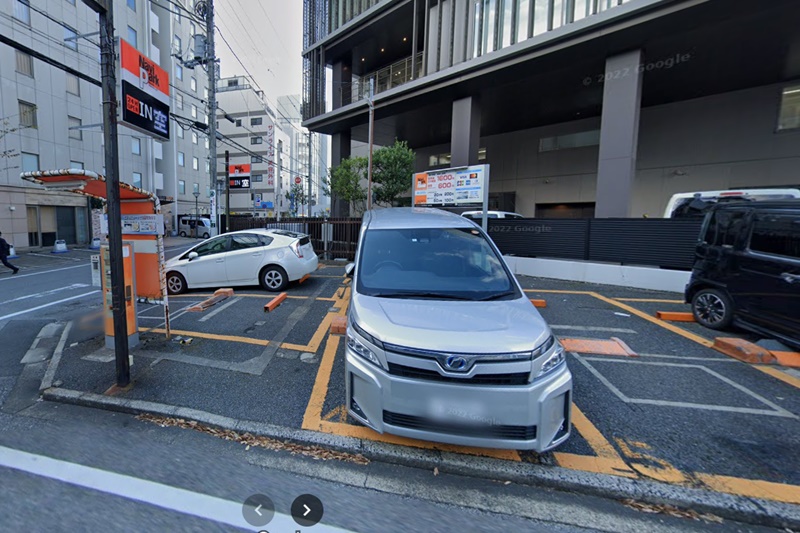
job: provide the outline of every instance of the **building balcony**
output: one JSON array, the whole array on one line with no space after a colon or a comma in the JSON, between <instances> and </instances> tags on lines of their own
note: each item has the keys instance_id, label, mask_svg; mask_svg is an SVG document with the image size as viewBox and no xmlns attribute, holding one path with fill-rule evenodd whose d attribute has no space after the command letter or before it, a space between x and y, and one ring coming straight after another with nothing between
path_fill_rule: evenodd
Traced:
<instances>
[{"instance_id":1,"label":"building balcony","mask_svg":"<svg viewBox=\"0 0 800 533\"><path fill-rule=\"evenodd\" d=\"M374 86L374 94L378 94L411 81L422 76L422 61L423 53L419 52L415 63L410 56L381 69L361 76L353 76L353 81L338 88L341 95L342 106L355 102L367 99L370 95L370 86ZM416 67L416 72L412 71Z\"/></svg>"}]
</instances>

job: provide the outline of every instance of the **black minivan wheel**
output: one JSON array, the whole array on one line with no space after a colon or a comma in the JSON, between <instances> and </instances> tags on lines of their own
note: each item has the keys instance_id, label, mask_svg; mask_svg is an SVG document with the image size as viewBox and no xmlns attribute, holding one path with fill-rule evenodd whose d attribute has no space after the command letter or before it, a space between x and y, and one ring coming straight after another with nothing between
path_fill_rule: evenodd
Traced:
<instances>
[{"instance_id":1,"label":"black minivan wheel","mask_svg":"<svg viewBox=\"0 0 800 533\"><path fill-rule=\"evenodd\" d=\"M734 311L732 302L729 296L724 292L720 290L711 288L705 288L697 292L692 299L692 310L695 320L702 325L709 328L717 330L723 330L729 327L733 320Z\"/></svg>"}]
</instances>

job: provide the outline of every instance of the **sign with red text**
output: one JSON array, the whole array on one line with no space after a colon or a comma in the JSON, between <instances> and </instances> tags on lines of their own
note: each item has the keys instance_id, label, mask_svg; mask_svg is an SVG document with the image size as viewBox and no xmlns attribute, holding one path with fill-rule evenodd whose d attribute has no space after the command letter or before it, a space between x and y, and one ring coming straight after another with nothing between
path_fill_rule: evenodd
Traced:
<instances>
[{"instance_id":1,"label":"sign with red text","mask_svg":"<svg viewBox=\"0 0 800 533\"><path fill-rule=\"evenodd\" d=\"M483 202L488 173L488 165L477 165L475 166L438 170L418 173L413 176L414 206L433 206L475 204Z\"/></svg>"}]
</instances>

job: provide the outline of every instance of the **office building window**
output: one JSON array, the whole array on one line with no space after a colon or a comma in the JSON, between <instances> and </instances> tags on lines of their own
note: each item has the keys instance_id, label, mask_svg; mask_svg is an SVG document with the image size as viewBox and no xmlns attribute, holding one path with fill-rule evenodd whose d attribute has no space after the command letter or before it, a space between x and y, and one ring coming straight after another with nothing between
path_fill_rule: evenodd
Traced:
<instances>
[{"instance_id":1,"label":"office building window","mask_svg":"<svg viewBox=\"0 0 800 533\"><path fill-rule=\"evenodd\" d=\"M253 182L263 182L263 174L253 174L252 179Z\"/></svg>"},{"instance_id":2,"label":"office building window","mask_svg":"<svg viewBox=\"0 0 800 533\"><path fill-rule=\"evenodd\" d=\"M32 172L40 170L39 165L39 157L37 154L22 152L21 155L21 168L23 172Z\"/></svg>"},{"instance_id":3,"label":"office building window","mask_svg":"<svg viewBox=\"0 0 800 533\"><path fill-rule=\"evenodd\" d=\"M20 51L16 49L16 72L23 74L30 77L34 77L33 68L33 59L30 55Z\"/></svg>"},{"instance_id":4,"label":"office building window","mask_svg":"<svg viewBox=\"0 0 800 533\"><path fill-rule=\"evenodd\" d=\"M191 77L190 82L190 87L192 91L196 92L197 90L197 82L195 77Z\"/></svg>"},{"instance_id":5,"label":"office building window","mask_svg":"<svg viewBox=\"0 0 800 533\"><path fill-rule=\"evenodd\" d=\"M251 164L256 164L261 162L261 157L259 156L251 156Z\"/></svg>"},{"instance_id":6,"label":"office building window","mask_svg":"<svg viewBox=\"0 0 800 533\"><path fill-rule=\"evenodd\" d=\"M199 185L198 183L194 183L193 186L193 192L198 193L199 193Z\"/></svg>"},{"instance_id":7,"label":"office building window","mask_svg":"<svg viewBox=\"0 0 800 533\"><path fill-rule=\"evenodd\" d=\"M180 37L176 36L175 34L173 41L173 48L174 48L173 52L177 54L182 54L182 43Z\"/></svg>"},{"instance_id":8,"label":"office building window","mask_svg":"<svg viewBox=\"0 0 800 533\"><path fill-rule=\"evenodd\" d=\"M203 91L204 97L204 99L208 99L209 92L207 87L204 87Z\"/></svg>"},{"instance_id":9,"label":"office building window","mask_svg":"<svg viewBox=\"0 0 800 533\"><path fill-rule=\"evenodd\" d=\"M70 161L70 169L79 169L83 170L84 168L84 164L83 162L75 161Z\"/></svg>"},{"instance_id":10,"label":"office building window","mask_svg":"<svg viewBox=\"0 0 800 533\"><path fill-rule=\"evenodd\" d=\"M259 136L255 136L250 138L250 143L251 145L255 145L262 144L263 142L263 138Z\"/></svg>"},{"instance_id":11,"label":"office building window","mask_svg":"<svg viewBox=\"0 0 800 533\"><path fill-rule=\"evenodd\" d=\"M241 127L242 123L241 119L236 119L235 125L238 127Z\"/></svg>"},{"instance_id":12,"label":"office building window","mask_svg":"<svg viewBox=\"0 0 800 533\"><path fill-rule=\"evenodd\" d=\"M141 155L141 141L139 138L133 137L132 140L132 154L139 155Z\"/></svg>"},{"instance_id":13,"label":"office building window","mask_svg":"<svg viewBox=\"0 0 800 533\"><path fill-rule=\"evenodd\" d=\"M208 173L210 172L210 164L208 160L206 160L205 165L205 172Z\"/></svg>"},{"instance_id":14,"label":"office building window","mask_svg":"<svg viewBox=\"0 0 800 533\"><path fill-rule=\"evenodd\" d=\"M80 129L82 125L81 119L72 116L68 116L68 133L69 137L73 139L82 140L82 130Z\"/></svg>"},{"instance_id":15,"label":"office building window","mask_svg":"<svg viewBox=\"0 0 800 533\"><path fill-rule=\"evenodd\" d=\"M787 130L800 128L800 85L785 88L782 93L778 130Z\"/></svg>"},{"instance_id":16,"label":"office building window","mask_svg":"<svg viewBox=\"0 0 800 533\"><path fill-rule=\"evenodd\" d=\"M24 23L30 26L30 9L29 0L15 0L14 3L13 13L13 17L19 21Z\"/></svg>"},{"instance_id":17,"label":"office building window","mask_svg":"<svg viewBox=\"0 0 800 533\"><path fill-rule=\"evenodd\" d=\"M136 0L127 0L127 5L131 10L136 11Z\"/></svg>"},{"instance_id":18,"label":"office building window","mask_svg":"<svg viewBox=\"0 0 800 533\"><path fill-rule=\"evenodd\" d=\"M177 151L177 161L178 165L182 167L185 166L185 157L184 153L179 151L178 153Z\"/></svg>"},{"instance_id":19,"label":"office building window","mask_svg":"<svg viewBox=\"0 0 800 533\"><path fill-rule=\"evenodd\" d=\"M77 50L78 46L77 39L77 31L68 26L64 26L64 45L70 49Z\"/></svg>"},{"instance_id":20,"label":"office building window","mask_svg":"<svg viewBox=\"0 0 800 533\"><path fill-rule=\"evenodd\" d=\"M192 134L192 143L194 144L198 144L198 137L197 133L193 131Z\"/></svg>"},{"instance_id":21,"label":"office building window","mask_svg":"<svg viewBox=\"0 0 800 533\"><path fill-rule=\"evenodd\" d=\"M211 195L211 190L209 186L206 186L206 190L205 188L206 193L206 197L210 197Z\"/></svg>"},{"instance_id":22,"label":"office building window","mask_svg":"<svg viewBox=\"0 0 800 533\"><path fill-rule=\"evenodd\" d=\"M183 180L179 180L178 183L178 190L179 194L185 194L185 181Z\"/></svg>"},{"instance_id":23,"label":"office building window","mask_svg":"<svg viewBox=\"0 0 800 533\"><path fill-rule=\"evenodd\" d=\"M209 149L209 140L207 136L205 139L205 148L208 149Z\"/></svg>"},{"instance_id":24,"label":"office building window","mask_svg":"<svg viewBox=\"0 0 800 533\"><path fill-rule=\"evenodd\" d=\"M142 174L137 172L133 172L133 178L132 183L134 187L142 188Z\"/></svg>"},{"instance_id":25,"label":"office building window","mask_svg":"<svg viewBox=\"0 0 800 533\"><path fill-rule=\"evenodd\" d=\"M175 68L176 78L179 80L183 80L183 68L181 65L176 63L176 70Z\"/></svg>"},{"instance_id":26,"label":"office building window","mask_svg":"<svg viewBox=\"0 0 800 533\"><path fill-rule=\"evenodd\" d=\"M256 118L251 118L250 123L251 126L262 125L263 121L264 120L260 117Z\"/></svg>"},{"instance_id":27,"label":"office building window","mask_svg":"<svg viewBox=\"0 0 800 533\"><path fill-rule=\"evenodd\" d=\"M178 138L183 139L185 134L184 133L184 129L181 127L179 125L176 129Z\"/></svg>"},{"instance_id":28,"label":"office building window","mask_svg":"<svg viewBox=\"0 0 800 533\"><path fill-rule=\"evenodd\" d=\"M193 119L196 119L197 117L197 108L193 103L191 106L191 115Z\"/></svg>"},{"instance_id":29,"label":"office building window","mask_svg":"<svg viewBox=\"0 0 800 533\"><path fill-rule=\"evenodd\" d=\"M568 134L540 139L539 148L540 152L554 151L558 150L575 148L593 146L598 146L600 141L600 129L588 131Z\"/></svg>"},{"instance_id":30,"label":"office building window","mask_svg":"<svg viewBox=\"0 0 800 533\"><path fill-rule=\"evenodd\" d=\"M19 105L19 126L25 128L38 128L37 121L36 108L35 104L22 101L18 101Z\"/></svg>"},{"instance_id":31,"label":"office building window","mask_svg":"<svg viewBox=\"0 0 800 533\"><path fill-rule=\"evenodd\" d=\"M193 157L192 160L192 166L193 170L199 170L199 160L197 157Z\"/></svg>"},{"instance_id":32,"label":"office building window","mask_svg":"<svg viewBox=\"0 0 800 533\"><path fill-rule=\"evenodd\" d=\"M135 48L138 48L138 39L136 30L132 28L129 26L127 26L127 39L131 45Z\"/></svg>"},{"instance_id":33,"label":"office building window","mask_svg":"<svg viewBox=\"0 0 800 533\"><path fill-rule=\"evenodd\" d=\"M80 79L76 76L70 73L66 73L66 89L68 93L78 96L80 96Z\"/></svg>"},{"instance_id":34,"label":"office building window","mask_svg":"<svg viewBox=\"0 0 800 533\"><path fill-rule=\"evenodd\" d=\"M184 102L183 95L179 93L176 92L175 94L176 108L179 110L183 110L184 106Z\"/></svg>"}]
</instances>

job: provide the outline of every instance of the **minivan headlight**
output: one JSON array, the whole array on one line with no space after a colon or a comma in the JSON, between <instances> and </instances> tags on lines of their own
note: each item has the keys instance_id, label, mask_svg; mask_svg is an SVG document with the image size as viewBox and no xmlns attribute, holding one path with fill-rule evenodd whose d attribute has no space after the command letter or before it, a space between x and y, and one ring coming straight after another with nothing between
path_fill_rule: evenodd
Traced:
<instances>
[{"instance_id":1,"label":"minivan headlight","mask_svg":"<svg viewBox=\"0 0 800 533\"><path fill-rule=\"evenodd\" d=\"M560 342L554 341L556 346L552 353L545 359L537 375L536 376L537 378L545 376L557 369L564 363L566 359L564 349Z\"/></svg>"},{"instance_id":2,"label":"minivan headlight","mask_svg":"<svg viewBox=\"0 0 800 533\"><path fill-rule=\"evenodd\" d=\"M346 332L347 342L347 346L356 354L375 365L382 368L381 362L369 345L370 344L378 347L382 347L382 343L367 333L352 321L350 321ZM363 338L367 342L362 342L359 336Z\"/></svg>"}]
</instances>

